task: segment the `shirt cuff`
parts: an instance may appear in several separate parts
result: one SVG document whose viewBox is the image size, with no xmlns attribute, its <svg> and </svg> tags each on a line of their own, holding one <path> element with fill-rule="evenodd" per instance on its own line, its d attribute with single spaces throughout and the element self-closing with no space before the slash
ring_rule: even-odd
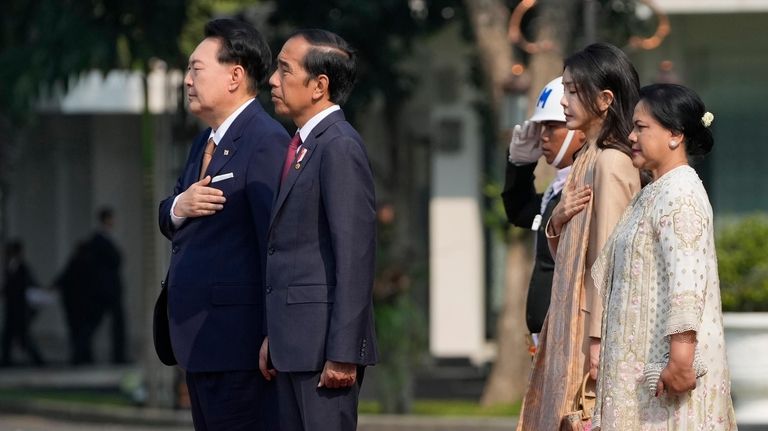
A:
<svg viewBox="0 0 768 431">
<path fill-rule="evenodd" d="M 180 196 L 181 195 L 177 195 L 174 199 L 170 211 L 170 215 L 172 223 L 173 224 L 175 228 L 179 228 L 184 222 L 186 219 L 186 217 L 180 217 L 175 215 L 174 212 L 175 207 Z"/>
</svg>

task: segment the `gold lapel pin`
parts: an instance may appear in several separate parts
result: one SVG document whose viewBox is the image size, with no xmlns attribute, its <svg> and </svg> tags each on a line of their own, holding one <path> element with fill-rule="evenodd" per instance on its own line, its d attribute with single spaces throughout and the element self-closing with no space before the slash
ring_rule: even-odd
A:
<svg viewBox="0 0 768 431">
<path fill-rule="evenodd" d="M 300 163 L 296 163 L 294 166 L 295 169 L 298 170 L 301 168 L 301 164 Z"/>
</svg>

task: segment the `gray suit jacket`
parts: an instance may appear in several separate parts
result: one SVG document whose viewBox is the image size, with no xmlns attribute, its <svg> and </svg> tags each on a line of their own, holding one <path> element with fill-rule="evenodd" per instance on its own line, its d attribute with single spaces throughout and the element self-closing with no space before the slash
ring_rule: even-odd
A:
<svg viewBox="0 0 768 431">
<path fill-rule="evenodd" d="M 273 206 L 268 236 L 266 270 L 266 315 L 271 359 L 276 369 L 282 372 L 298 372 L 321 371 L 326 360 L 364 365 L 374 364 L 377 360 L 372 301 L 375 255 L 375 226 L 376 220 L 373 176 L 362 139 L 339 110 L 320 121 L 302 146 L 306 151 L 301 161 L 292 165 Z"/>
</svg>

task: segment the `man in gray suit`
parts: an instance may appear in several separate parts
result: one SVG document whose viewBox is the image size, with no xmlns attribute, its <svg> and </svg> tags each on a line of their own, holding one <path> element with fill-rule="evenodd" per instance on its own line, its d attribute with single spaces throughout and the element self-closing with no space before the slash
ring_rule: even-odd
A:
<svg viewBox="0 0 768 431">
<path fill-rule="evenodd" d="M 365 367 L 377 362 L 372 303 L 375 251 L 375 203 L 372 173 L 362 139 L 346 120 L 340 108 L 352 89 L 355 76 L 355 53 L 340 36 L 321 30 L 303 30 L 294 33 L 284 45 L 278 57 L 278 67 L 270 79 L 275 112 L 292 119 L 298 129 L 286 155 L 279 192 L 273 208 L 267 240 L 266 285 L 267 336 L 262 345 L 259 365 L 265 378 L 277 380 L 280 425 L 282 431 L 343 431 L 356 429 L 358 395 Z"/>
</svg>

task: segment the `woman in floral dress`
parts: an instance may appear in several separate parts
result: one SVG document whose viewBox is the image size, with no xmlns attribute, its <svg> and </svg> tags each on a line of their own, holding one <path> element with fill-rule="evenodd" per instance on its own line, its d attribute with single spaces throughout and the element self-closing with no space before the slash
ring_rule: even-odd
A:
<svg viewBox="0 0 768 431">
<path fill-rule="evenodd" d="M 700 179 L 688 163 L 688 156 L 704 156 L 714 146 L 710 128 L 713 118 L 693 90 L 678 85 L 656 84 L 642 88 L 633 118 L 634 129 L 630 135 L 633 165 L 653 174 L 653 181 L 637 195 L 622 218 L 592 270 L 594 281 L 603 296 L 604 309 L 597 400 L 592 428 L 603 431 L 660 430 L 735 430 L 736 426 L 730 392 L 730 382 L 726 359 L 711 206 Z"/>
</svg>

